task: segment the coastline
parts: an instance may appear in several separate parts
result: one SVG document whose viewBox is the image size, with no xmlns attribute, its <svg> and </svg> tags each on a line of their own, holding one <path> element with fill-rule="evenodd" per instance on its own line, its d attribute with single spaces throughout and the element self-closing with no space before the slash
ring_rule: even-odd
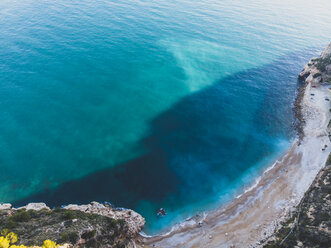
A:
<svg viewBox="0 0 331 248">
<path fill-rule="evenodd" d="M 299 90 L 297 99 L 295 103 L 296 113 L 299 123 L 297 127 L 298 133 L 298 138 L 281 158 L 263 172 L 259 180 L 254 183 L 240 195 L 231 202 L 215 210 L 207 212 L 202 216 L 195 216 L 174 227 L 170 232 L 150 237 L 140 236 L 140 243 L 147 247 L 262 247 L 261 240 L 265 240 L 273 235 L 273 233 L 281 227 L 281 223 L 292 213 L 301 200 L 317 174 L 324 166 L 331 149 L 331 145 L 328 136 L 327 128 L 330 117 L 330 102 L 325 100 L 330 96 L 328 86 L 322 85 L 315 81 L 312 74 L 305 83 Z"/>
</svg>

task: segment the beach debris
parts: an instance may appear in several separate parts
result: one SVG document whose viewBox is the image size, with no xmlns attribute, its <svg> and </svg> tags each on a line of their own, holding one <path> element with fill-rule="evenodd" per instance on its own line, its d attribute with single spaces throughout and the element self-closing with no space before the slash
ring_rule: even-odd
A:
<svg viewBox="0 0 331 248">
<path fill-rule="evenodd" d="M 330 101 L 329 98 L 325 98 L 326 101 Z"/>
<path fill-rule="evenodd" d="M 209 235 L 209 239 L 212 239 L 212 235 Z"/>
<path fill-rule="evenodd" d="M 309 95 L 313 96 L 316 95 L 312 93 Z"/>
<path fill-rule="evenodd" d="M 164 208 L 159 208 L 157 211 L 157 216 L 161 217 L 166 215 L 167 214 Z"/>
<path fill-rule="evenodd" d="M 202 221 L 199 221 L 198 224 L 199 227 L 202 227 L 203 223 Z"/>
<path fill-rule="evenodd" d="M 228 233 L 225 233 L 225 236 L 228 236 Z"/>
</svg>

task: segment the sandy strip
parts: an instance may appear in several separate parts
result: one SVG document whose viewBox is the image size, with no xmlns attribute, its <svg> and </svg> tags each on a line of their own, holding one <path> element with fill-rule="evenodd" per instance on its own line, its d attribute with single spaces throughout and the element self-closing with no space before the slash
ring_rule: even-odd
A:
<svg viewBox="0 0 331 248">
<path fill-rule="evenodd" d="M 175 228 L 167 234 L 147 238 L 140 237 L 144 247 L 176 247 L 181 248 L 190 247 L 259 247 L 258 242 L 268 237 L 279 227 L 279 223 L 286 218 L 299 202 L 319 171 L 324 165 L 331 150 L 331 146 L 326 129 L 330 118 L 330 102 L 324 99 L 331 97 L 327 86 L 320 86 L 313 88 L 308 84 L 302 102 L 302 111 L 306 123 L 304 130 L 305 137 L 299 146 L 297 141 L 292 146 L 288 152 L 263 173 L 259 182 L 229 204 L 213 211 L 207 212 L 205 216 L 195 216 Z M 322 150 L 326 144 L 326 150 Z"/>
</svg>

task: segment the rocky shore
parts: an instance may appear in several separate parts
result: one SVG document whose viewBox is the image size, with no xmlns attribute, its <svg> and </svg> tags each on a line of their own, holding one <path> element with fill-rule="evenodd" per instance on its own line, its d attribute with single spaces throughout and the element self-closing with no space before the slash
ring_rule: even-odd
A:
<svg viewBox="0 0 331 248">
<path fill-rule="evenodd" d="M 264 248 L 283 247 L 330 247 L 331 241 L 331 156 L 331 152 L 325 165 L 318 174 L 315 179 L 294 211 L 292 211 L 286 220 L 282 224 L 280 229 L 273 235 L 264 241 Z M 331 85 L 331 42 L 325 49 L 319 58 L 312 58 L 299 75 L 299 79 L 303 81 L 306 86 L 317 88 L 323 85 Z M 329 121 L 327 128 L 329 139 L 331 138 L 331 121 Z M 328 98 L 324 99 L 329 101 Z M 314 96 L 312 92 L 311 96 Z"/>
<path fill-rule="evenodd" d="M 41 246 L 44 240 L 49 239 L 67 247 L 84 247 L 88 248 L 97 247 L 135 247 L 135 242 L 138 234 L 142 229 L 145 223 L 145 219 L 137 213 L 128 209 L 118 209 L 108 204 L 102 204 L 95 202 L 85 205 L 69 205 L 62 208 L 57 208 L 52 210 L 43 203 L 31 203 L 25 206 L 18 208 L 14 208 L 9 204 L 0 204 L 0 230 L 6 229 L 16 234 L 19 238 L 18 243 L 31 246 Z"/>
</svg>

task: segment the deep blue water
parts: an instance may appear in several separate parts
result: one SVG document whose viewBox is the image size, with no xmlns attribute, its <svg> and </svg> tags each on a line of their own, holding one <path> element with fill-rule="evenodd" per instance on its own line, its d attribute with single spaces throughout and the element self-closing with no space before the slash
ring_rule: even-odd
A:
<svg viewBox="0 0 331 248">
<path fill-rule="evenodd" d="M 12 1 L 0 1 L 0 124 L 0 202 L 13 202 L 18 205 L 31 201 L 44 201 L 53 206 L 70 203 L 84 203 L 94 200 L 111 202 L 116 205 L 136 209 L 147 219 L 146 232 L 155 233 L 197 212 L 212 208 L 233 198 L 244 186 L 249 184 L 288 147 L 295 136 L 294 126 L 293 103 L 298 85 L 297 75 L 310 57 L 316 55 L 330 41 L 331 25 L 330 4 L 328 0 L 314 1 L 276 1 L 210 0 L 201 2 L 185 1 L 107 1 L 103 0 L 43 1 L 28 0 Z M 163 206 L 169 214 L 163 218 L 157 218 L 154 211 Z"/>
</svg>

